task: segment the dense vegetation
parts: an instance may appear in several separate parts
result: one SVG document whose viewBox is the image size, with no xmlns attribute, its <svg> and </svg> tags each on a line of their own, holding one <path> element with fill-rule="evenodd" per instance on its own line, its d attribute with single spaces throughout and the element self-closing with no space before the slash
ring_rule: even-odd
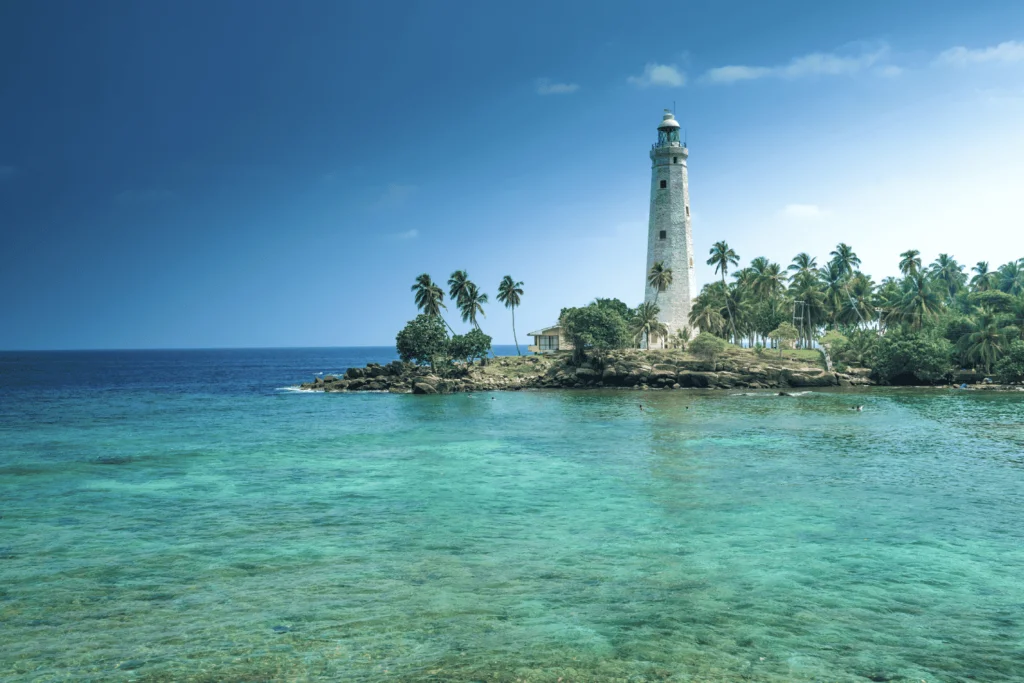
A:
<svg viewBox="0 0 1024 683">
<path fill-rule="evenodd" d="M 1007 263 L 992 271 L 987 262 L 978 262 L 969 275 L 953 257 L 944 253 L 926 267 L 916 249 L 900 254 L 900 278 L 887 278 L 878 283 L 859 269 L 861 261 L 850 246 L 840 243 L 821 267 L 813 256 L 801 252 L 786 268 L 763 257 L 754 258 L 747 267 L 732 271 L 731 282 L 725 278 L 732 266 L 738 265 L 740 258 L 724 241 L 712 246 L 709 262 L 722 278 L 705 286 L 694 302 L 689 323 L 703 331 L 747 346 L 785 344 L 793 338 L 807 348 L 816 340 L 828 346 L 838 364 L 872 367 L 880 381 L 896 383 L 938 382 L 948 378 L 956 368 L 975 369 L 1005 381 L 1024 380 L 1024 350 L 1017 346 L 1024 337 L 1024 259 Z"/>
<path fill-rule="evenodd" d="M 484 359 L 490 353 L 492 338 L 481 330 L 478 318 L 485 317 L 483 306 L 490 300 L 469 278 L 465 270 L 454 271 L 448 281 L 450 298 L 455 302 L 463 321 L 474 327 L 464 335 L 457 335 L 441 314 L 446 309 L 444 290 L 426 273 L 419 275 L 411 287 L 416 305 L 421 313 L 401 330 L 396 337 L 396 348 L 402 361 L 431 366 L 435 371 L 448 372 L 453 368 L 453 361 L 460 361 L 470 366 L 474 361 Z M 524 284 L 506 275 L 499 284 L 497 300 L 512 311 L 513 334 L 515 338 L 515 308 L 520 305 Z M 519 348 L 516 340 L 517 353 Z"/>
</svg>

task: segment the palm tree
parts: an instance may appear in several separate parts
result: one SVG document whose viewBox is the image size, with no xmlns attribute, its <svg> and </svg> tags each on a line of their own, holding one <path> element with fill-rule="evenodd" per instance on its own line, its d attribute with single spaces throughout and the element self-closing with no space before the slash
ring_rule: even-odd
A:
<svg viewBox="0 0 1024 683">
<path fill-rule="evenodd" d="M 451 275 L 448 281 L 450 298 L 461 308 L 463 304 L 465 296 L 469 289 L 473 284 L 468 278 L 468 273 L 464 270 L 456 270 Z"/>
<path fill-rule="evenodd" d="M 795 274 L 810 274 L 815 273 L 817 268 L 816 259 L 805 252 L 802 252 L 792 259 L 792 264 L 788 266 L 788 270 L 797 272 Z"/>
<path fill-rule="evenodd" d="M 1000 326 L 1000 319 L 993 313 L 983 309 L 973 326 L 973 331 L 967 336 L 967 357 L 971 362 L 984 364 L 986 374 L 991 372 L 991 367 L 1003 354 L 1016 335 L 1017 330 L 1012 326 Z"/>
<path fill-rule="evenodd" d="M 857 267 L 861 266 L 861 261 L 849 245 L 843 243 L 839 243 L 834 251 L 830 252 L 832 259 L 832 263 L 837 269 L 841 277 L 848 278 L 852 276 Z"/>
<path fill-rule="evenodd" d="M 1024 293 L 1024 258 L 1020 261 L 1011 261 L 999 267 L 996 273 L 998 289 L 1014 296 Z"/>
<path fill-rule="evenodd" d="M 800 310 L 802 314 L 800 322 L 803 328 L 801 339 L 808 344 L 814 336 L 814 332 L 820 327 L 826 316 L 826 301 L 821 284 L 814 271 L 805 273 L 799 272 L 791 279 L 789 293 L 795 305 L 798 301 L 801 305 Z"/>
<path fill-rule="evenodd" d="M 512 323 L 514 339 L 516 344 L 517 351 L 517 355 L 521 355 L 518 344 L 515 328 L 514 311 L 516 307 L 520 305 L 523 292 L 523 282 L 519 281 L 514 281 L 510 275 L 505 275 L 498 287 L 497 300 L 511 310 L 512 314 Z"/>
<path fill-rule="evenodd" d="M 871 278 L 860 271 L 856 271 L 853 276 L 847 282 L 846 289 L 848 298 L 843 307 L 842 322 L 848 324 L 862 323 L 874 318 L 873 294 L 875 285 Z M 855 316 L 846 315 L 851 311 L 855 313 Z"/>
<path fill-rule="evenodd" d="M 947 296 L 951 301 L 962 288 L 966 280 L 966 275 L 963 271 L 963 267 L 950 255 L 942 253 L 930 266 L 930 274 L 935 281 L 943 284 Z"/>
<path fill-rule="evenodd" d="M 753 293 L 760 298 L 771 299 L 780 296 L 785 290 L 788 278 L 780 264 L 769 262 L 763 257 L 759 257 L 751 263 L 751 268 L 754 272 L 752 285 Z"/>
<path fill-rule="evenodd" d="M 911 249 L 900 254 L 901 260 L 899 264 L 899 269 L 904 276 L 916 275 L 921 269 L 920 251 Z"/>
<path fill-rule="evenodd" d="M 831 261 L 819 270 L 820 277 L 824 290 L 824 297 L 827 310 L 833 324 L 837 322 L 845 301 L 848 297 L 844 296 L 844 288 L 845 282 L 841 267 L 836 261 Z"/>
<path fill-rule="evenodd" d="M 423 273 L 417 277 L 415 282 L 411 289 L 415 294 L 415 301 L 417 309 L 430 316 L 440 316 L 441 309 L 447 309 L 443 302 L 444 294 L 442 289 L 433 282 L 429 274 Z"/>
<path fill-rule="evenodd" d="M 703 291 L 694 299 L 689 316 L 689 322 L 695 328 L 722 337 L 726 322 L 720 312 L 722 306 L 716 299 L 714 292 L 705 287 Z"/>
<path fill-rule="evenodd" d="M 895 311 L 903 323 L 908 324 L 912 329 L 920 330 L 925 320 L 935 318 L 938 314 L 942 307 L 942 302 L 931 287 L 928 279 L 921 272 L 917 272 L 904 279 L 903 295 L 899 305 Z"/>
<path fill-rule="evenodd" d="M 971 278 L 970 285 L 974 291 L 986 291 L 992 288 L 994 276 L 995 274 L 989 270 L 989 262 L 980 260 L 972 270 L 976 274 Z"/>
<path fill-rule="evenodd" d="M 663 343 L 668 334 L 667 326 L 658 320 L 657 316 L 660 311 L 657 305 L 652 302 L 644 302 L 639 305 L 635 311 L 631 324 L 631 332 L 637 342 L 646 339 L 660 338 Z"/>
<path fill-rule="evenodd" d="M 659 293 L 672 284 L 673 280 L 673 269 L 665 267 L 663 261 L 657 261 L 652 266 L 648 274 L 647 281 L 648 286 L 655 290 L 655 295 L 654 302 L 656 305 Z"/>
<path fill-rule="evenodd" d="M 479 291 L 476 285 L 467 281 L 467 287 L 459 307 L 463 322 L 469 322 L 478 329 L 480 329 L 477 319 L 477 315 L 484 315 L 482 303 L 483 304 L 488 302 L 488 295 Z"/>
<path fill-rule="evenodd" d="M 711 256 L 707 261 L 707 265 L 715 265 L 715 272 L 721 273 L 723 287 L 726 287 L 725 278 L 730 265 L 738 265 L 739 261 L 739 255 L 724 241 L 720 241 L 715 243 L 709 251 Z M 727 303 L 727 310 L 734 339 L 737 340 L 736 329 L 731 310 Z"/>
</svg>

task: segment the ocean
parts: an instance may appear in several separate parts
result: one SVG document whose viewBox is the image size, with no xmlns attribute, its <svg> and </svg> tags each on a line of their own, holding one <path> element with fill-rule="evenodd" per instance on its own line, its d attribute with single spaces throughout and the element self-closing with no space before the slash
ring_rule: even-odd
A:
<svg viewBox="0 0 1024 683">
<path fill-rule="evenodd" d="M 852 681 L 1022 681 L 1024 671 L 1024 393 L 886 389 L 807 391 L 792 397 L 741 391 L 540 391 L 442 396 L 295 392 L 301 381 L 395 356 L 390 347 L 184 351 L 0 353 L 0 680 L 7 681 Z"/>
</svg>

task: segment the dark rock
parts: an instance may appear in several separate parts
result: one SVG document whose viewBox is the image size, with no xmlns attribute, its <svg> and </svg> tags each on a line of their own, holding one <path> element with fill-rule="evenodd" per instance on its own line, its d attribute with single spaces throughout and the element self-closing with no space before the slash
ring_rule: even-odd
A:
<svg viewBox="0 0 1024 683">
<path fill-rule="evenodd" d="M 332 383 L 338 381 L 337 377 L 333 375 L 328 375 L 323 378 L 324 383 Z"/>
<path fill-rule="evenodd" d="M 356 379 L 364 377 L 364 372 L 363 368 L 355 367 L 351 367 L 346 370 L 345 377 L 349 379 Z"/>
<path fill-rule="evenodd" d="M 576 369 L 575 375 L 577 380 L 586 382 L 593 381 L 602 376 L 602 373 L 592 369 L 584 367 L 581 367 Z"/>
<path fill-rule="evenodd" d="M 430 395 L 439 393 L 434 385 L 421 381 L 413 384 L 412 391 L 413 394 Z"/>
</svg>

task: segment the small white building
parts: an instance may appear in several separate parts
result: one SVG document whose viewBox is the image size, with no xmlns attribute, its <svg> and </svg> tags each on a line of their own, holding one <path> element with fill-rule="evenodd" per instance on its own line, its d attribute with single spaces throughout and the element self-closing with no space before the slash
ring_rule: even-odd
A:
<svg viewBox="0 0 1024 683">
<path fill-rule="evenodd" d="M 550 353 L 561 350 L 572 350 L 573 346 L 564 335 L 564 331 L 560 325 L 556 324 L 528 334 L 534 337 L 534 341 L 533 345 L 528 346 L 528 350 L 534 353 Z"/>
</svg>

